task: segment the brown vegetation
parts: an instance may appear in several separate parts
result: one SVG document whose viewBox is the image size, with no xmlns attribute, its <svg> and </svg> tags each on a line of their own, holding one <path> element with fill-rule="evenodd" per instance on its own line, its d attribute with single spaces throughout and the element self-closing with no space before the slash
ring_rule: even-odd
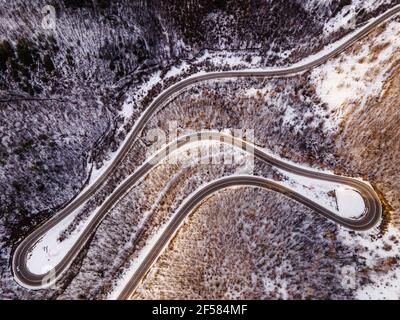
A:
<svg viewBox="0 0 400 320">
<path fill-rule="evenodd" d="M 400 124 L 400 113 L 398 107 L 400 103 L 400 97 L 398 93 L 400 88 L 400 68 L 396 68 L 386 84 L 385 89 L 385 94 L 379 99 L 374 98 L 369 100 L 364 108 L 356 110 L 351 114 L 347 118 L 343 124 L 343 131 L 337 138 L 337 154 L 343 161 L 347 167 L 346 170 L 367 178 L 376 185 L 377 189 L 381 190 L 393 208 L 393 222 L 400 227 L 400 171 L 398 165 L 400 157 L 400 146 L 399 142 L 400 134 L 399 128 Z"/>
</svg>

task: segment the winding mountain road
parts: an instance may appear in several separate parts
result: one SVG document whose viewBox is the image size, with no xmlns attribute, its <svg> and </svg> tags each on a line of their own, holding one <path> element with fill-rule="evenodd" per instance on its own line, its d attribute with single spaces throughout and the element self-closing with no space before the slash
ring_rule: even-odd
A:
<svg viewBox="0 0 400 320">
<path fill-rule="evenodd" d="M 52 219 L 37 229 L 24 240 L 17 248 L 13 257 L 13 267 L 16 280 L 25 287 L 33 289 L 40 289 L 55 282 L 70 265 L 96 230 L 106 215 L 120 199 L 132 189 L 135 184 L 139 181 L 171 154 L 186 146 L 207 141 L 214 141 L 234 146 L 252 155 L 256 158 L 286 172 L 317 180 L 321 180 L 345 185 L 358 191 L 362 197 L 365 205 L 365 214 L 359 219 L 346 219 L 308 199 L 298 193 L 275 182 L 257 177 L 251 179 L 247 177 L 245 181 L 261 181 L 264 188 L 270 187 L 304 204 L 323 216 L 349 229 L 360 231 L 368 230 L 377 224 L 382 214 L 382 207 L 378 196 L 369 185 L 359 180 L 305 169 L 283 161 L 271 156 L 263 150 L 243 140 L 221 132 L 201 132 L 182 137 L 166 146 L 149 159 L 120 185 L 104 203 L 81 235 L 58 265 L 48 273 L 40 275 L 32 273 L 27 266 L 27 259 L 32 248 L 46 232 L 58 224 L 62 219 Z M 213 184 L 205 189 L 207 195 L 216 190 L 226 188 L 226 184 Z M 190 199 L 190 203 L 196 203 L 202 199 L 198 194 Z M 239 180 L 235 177 L 232 177 L 232 185 Z M 168 228 L 169 232 L 177 231 L 172 226 Z"/>
<path fill-rule="evenodd" d="M 35 244 L 52 228 L 72 213 L 89 199 L 105 182 L 130 149 L 152 116 L 173 97 L 184 89 L 199 82 L 215 79 L 246 77 L 279 77 L 293 75 L 307 71 L 320 65 L 347 49 L 354 43 L 362 38 L 382 23 L 390 19 L 400 12 L 400 4 L 372 21 L 354 33 L 349 38 L 338 45 L 324 55 L 317 56 L 315 60 L 289 67 L 264 70 L 250 70 L 219 72 L 209 73 L 191 77 L 181 81 L 162 92 L 150 105 L 137 122 L 113 161 L 100 177 L 95 182 L 52 218 L 28 235 L 18 246 L 13 254 L 12 267 L 15 280 L 21 285 L 30 289 L 41 289 L 56 281 L 70 265 L 96 230 L 106 214 L 135 184 L 165 158 L 167 149 L 170 150 L 171 146 L 158 152 L 153 158 L 147 161 L 118 187 L 100 208 L 95 216 L 71 249 L 57 266 L 49 273 L 38 275 L 31 272 L 27 266 L 27 260 L 30 252 Z M 375 192 L 368 184 L 352 178 L 342 177 L 304 169 L 281 161 L 267 154 L 262 150 L 246 142 L 221 133 L 206 133 L 203 138 L 210 140 L 218 140 L 224 143 L 232 142 L 237 146 L 248 152 L 253 152 L 257 158 L 288 172 L 315 179 L 340 183 L 352 187 L 358 191 L 364 200 L 366 211 L 362 218 L 356 220 L 343 218 L 299 194 L 272 181 L 263 178 L 245 176 L 224 178 L 209 184 L 191 197 L 177 213 L 173 221 L 162 236 L 163 243 L 157 243 L 146 258 L 119 298 L 127 298 L 143 277 L 189 212 L 210 195 L 219 190 L 234 186 L 251 186 L 271 189 L 281 193 L 313 209 L 318 213 L 352 230 L 369 230 L 381 219 L 382 209 L 379 198 Z M 181 138 L 174 143 L 173 147 L 178 149 L 194 141 L 201 141 L 203 134 L 196 134 Z"/>
<path fill-rule="evenodd" d="M 342 218 L 336 215 L 334 217 L 331 212 L 325 208 L 288 188 L 281 185 L 271 180 L 255 176 L 230 176 L 215 181 L 200 189 L 185 202 L 178 210 L 173 219 L 157 241 L 121 292 L 118 297 L 119 300 L 126 300 L 131 299 L 137 288 L 146 275 L 180 227 L 189 214 L 200 205 L 203 201 L 217 192 L 232 187 L 256 187 L 271 190 L 282 194 L 312 209 L 316 212 L 352 229 L 357 230 L 365 230 L 375 225 L 377 221 L 380 204 L 372 199 L 371 203 L 374 207 L 368 209 L 368 214 L 362 219 L 356 221 Z"/>
</svg>

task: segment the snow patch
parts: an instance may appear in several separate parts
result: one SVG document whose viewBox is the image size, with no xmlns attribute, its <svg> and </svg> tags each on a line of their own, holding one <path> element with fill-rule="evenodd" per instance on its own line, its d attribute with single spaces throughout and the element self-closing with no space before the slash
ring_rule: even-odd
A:
<svg viewBox="0 0 400 320">
<path fill-rule="evenodd" d="M 288 179 L 279 183 L 283 185 L 287 186 L 304 196 L 310 199 L 341 217 L 352 219 L 360 218 L 365 212 L 365 205 L 364 201 L 357 191 L 342 184 L 305 177 L 287 172 L 279 169 L 280 173 Z"/>
<path fill-rule="evenodd" d="M 327 127 L 337 127 L 338 123 L 343 119 L 350 110 L 350 106 L 364 106 L 369 97 L 381 95 L 384 82 L 391 65 L 391 60 L 393 56 L 400 48 L 400 23 L 396 21 L 391 21 L 383 32 L 374 38 L 374 43 L 366 42 L 354 54 L 343 54 L 336 58 L 313 70 L 311 78 L 312 83 L 316 86 L 317 92 L 328 108 L 328 112 L 334 116 L 330 118 L 331 123 L 327 122 Z"/>
<path fill-rule="evenodd" d="M 336 197 L 340 216 L 347 218 L 352 219 L 360 218 L 365 212 L 365 206 L 364 201 L 360 194 L 354 190 L 347 188 L 339 187 L 336 191 Z"/>
<path fill-rule="evenodd" d="M 350 5 L 344 6 L 340 12 L 338 13 L 325 24 L 324 31 L 325 36 L 329 36 L 329 34 L 339 31 L 341 29 L 353 29 L 356 27 L 356 23 L 357 15 L 361 10 L 365 10 L 366 12 L 370 12 L 378 8 L 382 5 L 392 3 L 392 0 L 376 0 L 372 1 L 358 0 L 352 0 Z"/>
<path fill-rule="evenodd" d="M 133 107 L 132 103 L 128 103 L 128 101 L 125 101 L 122 108 L 121 112 L 119 113 L 123 118 L 124 116 L 125 122 L 130 119 L 132 117 L 133 113 Z"/>
<path fill-rule="evenodd" d="M 380 238 L 376 239 L 371 237 L 371 233 L 353 233 L 343 228 L 339 229 L 338 241 L 339 239 L 346 245 L 352 248 L 358 248 L 358 255 L 365 259 L 365 264 L 369 271 L 368 278 L 370 282 L 356 288 L 355 298 L 362 300 L 396 300 L 400 299 L 400 269 L 397 261 L 391 266 L 382 268 L 387 260 L 394 259 L 399 262 L 400 256 L 400 233 L 398 229 L 390 225 L 388 231 Z"/>
<path fill-rule="evenodd" d="M 47 273 L 54 269 L 62 260 L 71 249 L 78 239 L 81 234 L 86 228 L 97 211 L 93 212 L 87 220 L 79 224 L 79 225 L 70 236 L 63 241 L 60 242 L 58 239 L 63 231 L 71 224 L 76 216 L 80 212 L 77 209 L 75 212 L 64 219 L 47 232 L 35 245 L 31 252 L 29 254 L 27 260 L 27 267 L 33 274 L 42 275 Z"/>
</svg>

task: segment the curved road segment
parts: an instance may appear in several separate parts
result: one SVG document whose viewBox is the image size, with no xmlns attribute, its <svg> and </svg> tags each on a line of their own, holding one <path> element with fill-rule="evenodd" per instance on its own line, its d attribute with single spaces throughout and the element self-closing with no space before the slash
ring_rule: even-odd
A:
<svg viewBox="0 0 400 320">
<path fill-rule="evenodd" d="M 354 220 L 351 221 L 332 214 L 329 210 L 290 189 L 270 180 L 261 177 L 253 176 L 231 176 L 214 181 L 198 191 L 185 202 L 178 210 L 173 219 L 147 255 L 127 284 L 118 296 L 118 300 L 126 300 L 131 299 L 137 288 L 158 258 L 179 229 L 187 216 L 200 205 L 203 201 L 217 192 L 232 187 L 256 187 L 270 190 L 281 193 L 287 197 L 305 205 L 322 215 L 327 217 L 332 220 L 337 219 L 337 222 L 348 227 L 350 225 L 354 226 Z M 376 222 L 377 215 L 373 215 L 368 214 L 369 217 L 361 220 L 356 223 L 363 229 L 369 226 L 373 226 Z M 373 205 L 380 207 L 380 203 L 373 201 Z"/>
<path fill-rule="evenodd" d="M 89 199 L 104 183 L 125 156 L 142 131 L 153 114 L 173 97 L 184 89 L 199 82 L 215 79 L 222 79 L 242 77 L 278 77 L 295 75 L 312 69 L 324 63 L 344 51 L 357 41 L 363 38 L 379 25 L 389 20 L 400 12 L 400 4 L 383 14 L 356 32 L 348 39 L 324 55 L 319 56 L 313 61 L 288 67 L 265 70 L 252 70 L 217 72 L 209 73 L 191 77 L 181 81 L 162 92 L 150 105 L 136 123 L 129 136 L 113 161 L 105 171 L 96 181 L 56 215 L 37 229 L 21 242 L 14 252 L 12 264 L 13 273 L 17 282 L 26 288 L 37 289 L 46 287 L 46 280 L 51 276 L 49 283 L 59 278 L 62 272 L 66 270 L 94 232 L 107 212 L 125 193 L 131 185 L 142 177 L 154 166 L 147 162 L 118 188 L 102 206 L 87 228 L 65 257 L 55 269 L 54 274 L 36 275 L 29 271 L 26 264 L 29 252 L 45 233 L 73 212 Z M 255 148 L 255 154 L 259 156 L 271 164 L 287 171 L 314 178 L 346 184 L 358 190 L 363 198 L 368 211 L 362 219 L 347 221 L 330 212 L 314 209 L 319 213 L 342 225 L 355 230 L 367 230 L 377 223 L 381 216 L 381 205 L 378 197 L 371 187 L 358 180 L 308 171 L 282 162 Z M 301 201 L 300 196 L 291 190 L 290 196 L 309 206 L 316 208 L 317 204 Z M 252 148 L 244 140 L 239 144 Z M 274 189 L 271 181 L 268 185 L 270 189 Z M 183 143 L 178 140 L 178 146 Z"/>
<path fill-rule="evenodd" d="M 33 289 L 40 289 L 55 282 L 70 265 L 100 224 L 106 215 L 121 198 L 132 189 L 135 184 L 170 155 L 185 146 L 206 141 L 214 141 L 232 145 L 254 155 L 258 159 L 286 172 L 317 180 L 321 180 L 345 185 L 357 190 L 362 197 L 365 205 L 365 214 L 359 219 L 346 219 L 310 200 L 290 189 L 282 186 L 275 182 L 260 178 L 255 176 L 252 181 L 262 180 L 264 188 L 269 187 L 301 202 L 323 216 L 347 228 L 358 231 L 368 230 L 376 225 L 382 216 L 382 207 L 378 196 L 369 185 L 359 180 L 315 171 L 311 171 L 277 159 L 259 148 L 243 140 L 224 133 L 216 132 L 201 132 L 182 137 L 162 149 L 147 161 L 121 184 L 104 203 L 100 208 L 83 233 L 74 244 L 72 248 L 55 268 L 51 272 L 41 275 L 34 274 L 27 268 L 27 259 L 32 248 L 46 232 L 59 223 L 64 217 L 56 216 L 30 234 L 17 248 L 13 257 L 13 264 L 14 276 L 21 285 Z M 226 188 L 225 184 L 218 184 L 211 191 Z M 202 198 L 198 195 L 190 199 L 190 202 L 198 201 Z M 232 181 L 237 182 L 237 178 L 233 177 Z"/>
</svg>

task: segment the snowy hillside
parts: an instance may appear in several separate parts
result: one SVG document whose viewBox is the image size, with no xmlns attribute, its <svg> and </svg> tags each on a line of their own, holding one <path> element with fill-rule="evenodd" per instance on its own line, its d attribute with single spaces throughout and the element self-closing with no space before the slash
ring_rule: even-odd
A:
<svg viewBox="0 0 400 320">
<path fill-rule="evenodd" d="M 196 74 L 223 70 L 258 69 L 302 63 L 393 6 L 400 1 L 318 0 L 176 0 L 154 1 L 51 0 L 45 3 L 22 0 L 0 1 L 0 299 L 44 299 L 53 298 L 98 299 L 113 297 L 134 263 L 187 195 L 206 182 L 247 168 L 245 163 L 219 168 L 212 165 L 197 165 L 190 159 L 178 166 L 162 164 L 130 191 L 108 214 L 91 240 L 61 280 L 57 289 L 30 291 L 15 283 L 10 267 L 12 254 L 19 242 L 39 224 L 47 220 L 104 172 L 141 115 L 158 94 L 180 80 Z M 251 128 L 255 135 L 255 144 L 282 159 L 307 167 L 365 179 L 378 191 L 385 206 L 385 217 L 381 225 L 367 234 L 353 234 L 316 215 L 310 210 L 275 193 L 245 188 L 222 192 L 196 211 L 152 270 L 136 298 L 292 298 L 339 298 L 400 297 L 397 264 L 399 257 L 400 187 L 398 128 L 400 121 L 397 110 L 399 81 L 400 19 L 398 15 L 339 55 L 313 70 L 289 77 L 273 78 L 245 78 L 204 81 L 185 89 L 156 112 L 110 178 L 53 236 L 62 246 L 125 179 L 144 163 L 151 149 L 149 131 L 175 123 L 179 131 L 219 130 Z M 353 288 L 341 284 L 343 269 L 349 265 L 362 273 Z M 256 159 L 254 174 L 282 180 L 285 176 Z M 44 5 L 52 5 L 56 13 L 54 29 L 43 29 Z M 331 206 L 339 205 L 345 198 L 324 189 L 323 201 Z M 311 186 L 301 186 L 305 194 L 320 194 Z M 48 257 L 51 252 L 38 246 L 39 256 Z M 381 294 L 382 283 L 393 280 L 393 284 Z M 217 252 L 229 252 L 222 261 Z M 247 261 L 245 266 L 238 266 L 234 261 Z M 237 286 L 246 283 L 242 292 Z M 315 265 L 309 261 L 317 255 Z M 197 262 L 199 269 L 190 269 Z M 232 233 L 241 235 L 233 240 Z"/>
</svg>

